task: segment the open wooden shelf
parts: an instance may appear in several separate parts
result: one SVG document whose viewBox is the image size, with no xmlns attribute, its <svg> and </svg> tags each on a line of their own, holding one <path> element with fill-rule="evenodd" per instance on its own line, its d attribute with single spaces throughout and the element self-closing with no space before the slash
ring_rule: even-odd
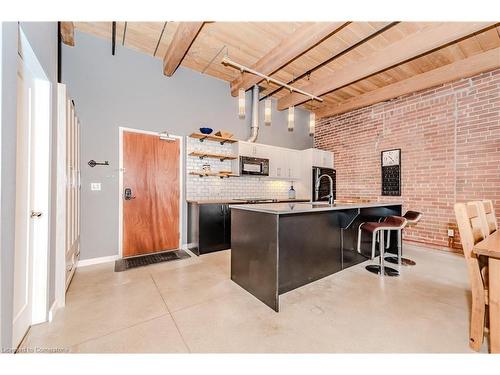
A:
<svg viewBox="0 0 500 375">
<path fill-rule="evenodd" d="M 195 156 L 200 158 L 201 159 L 208 158 L 219 159 L 220 161 L 229 160 L 233 160 L 237 159 L 237 156 L 231 155 L 227 155 L 211 153 L 206 153 L 198 151 L 194 151 L 188 154 L 191 156 Z"/>
<path fill-rule="evenodd" d="M 225 144 L 226 143 L 233 143 L 238 142 L 238 140 L 231 138 L 221 137 L 213 135 L 210 135 L 198 133 L 193 133 L 188 137 L 199 139 L 200 142 L 203 142 L 205 140 L 215 141 L 221 143 L 221 145 Z"/>
<path fill-rule="evenodd" d="M 225 178 L 225 177 L 229 178 L 230 177 L 238 177 L 238 175 L 231 173 L 218 172 L 214 172 L 210 171 L 211 172 L 205 171 L 192 171 L 188 173 L 191 175 L 196 175 L 200 177 L 211 177 L 209 176 L 216 177 Z"/>
</svg>

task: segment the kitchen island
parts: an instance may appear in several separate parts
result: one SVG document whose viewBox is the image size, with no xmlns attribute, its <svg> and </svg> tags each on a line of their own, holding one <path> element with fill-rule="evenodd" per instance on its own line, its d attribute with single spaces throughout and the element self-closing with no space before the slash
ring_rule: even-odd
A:
<svg viewBox="0 0 500 375">
<path fill-rule="evenodd" d="M 361 244 L 361 255 L 356 251 L 357 245 L 358 228 L 361 223 L 367 221 L 377 221 L 381 218 L 392 215 L 400 216 L 402 207 L 400 203 L 351 203 L 330 205 L 323 203 L 289 203 L 238 205 L 231 206 L 231 279 L 274 310 L 279 312 L 279 295 L 364 261 L 371 255 L 371 236 L 364 234 Z M 391 246 L 386 252 L 397 253 L 397 241 L 395 232 L 391 232 Z"/>
</svg>

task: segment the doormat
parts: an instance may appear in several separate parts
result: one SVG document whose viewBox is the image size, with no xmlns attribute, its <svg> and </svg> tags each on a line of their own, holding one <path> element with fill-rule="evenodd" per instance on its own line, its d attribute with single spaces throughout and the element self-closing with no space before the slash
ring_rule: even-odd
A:
<svg viewBox="0 0 500 375">
<path fill-rule="evenodd" d="M 152 264 L 183 259 L 190 258 L 190 256 L 186 251 L 182 250 L 177 250 L 173 251 L 165 251 L 165 252 L 146 255 L 123 259 L 116 260 L 115 263 L 114 272 L 120 272 L 128 270 L 128 269 L 140 267 Z"/>
</svg>

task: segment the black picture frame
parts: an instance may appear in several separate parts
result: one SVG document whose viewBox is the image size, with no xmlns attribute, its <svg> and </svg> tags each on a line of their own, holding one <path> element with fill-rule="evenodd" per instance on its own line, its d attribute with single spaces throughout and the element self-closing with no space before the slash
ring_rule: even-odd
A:
<svg viewBox="0 0 500 375">
<path fill-rule="evenodd" d="M 380 157 L 381 173 L 381 196 L 401 196 L 401 171 L 402 157 L 401 148 L 397 148 L 395 149 L 390 149 L 381 151 Z M 392 166 L 383 166 L 383 156 L 385 152 L 398 151 L 399 157 L 399 161 L 398 165 Z M 394 185 L 393 176 L 391 176 L 397 174 L 397 178 L 396 185 Z M 389 179 L 389 174 L 391 177 Z"/>
</svg>

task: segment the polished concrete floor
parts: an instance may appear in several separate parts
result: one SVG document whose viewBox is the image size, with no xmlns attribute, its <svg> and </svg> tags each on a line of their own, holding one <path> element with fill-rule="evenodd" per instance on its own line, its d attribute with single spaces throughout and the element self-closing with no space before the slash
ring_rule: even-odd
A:
<svg viewBox="0 0 500 375">
<path fill-rule="evenodd" d="M 417 261 L 417 266 L 403 268 L 401 277 L 383 279 L 364 270 L 366 262 L 287 293 L 281 297 L 281 311 L 276 313 L 230 280 L 230 250 L 184 260 L 153 265 L 118 273 L 113 273 L 113 263 L 79 268 L 68 291 L 66 307 L 58 311 L 52 322 L 32 327 L 20 348 L 64 349 L 70 352 L 161 352 L 165 353 L 202 352 L 306 353 L 315 352 L 413 352 L 440 353 L 455 352 L 470 353 L 468 342 L 469 303 L 470 295 L 465 260 L 457 255 L 407 245 L 405 255 Z M 482 351 L 488 351 L 485 343 Z"/>
</svg>

